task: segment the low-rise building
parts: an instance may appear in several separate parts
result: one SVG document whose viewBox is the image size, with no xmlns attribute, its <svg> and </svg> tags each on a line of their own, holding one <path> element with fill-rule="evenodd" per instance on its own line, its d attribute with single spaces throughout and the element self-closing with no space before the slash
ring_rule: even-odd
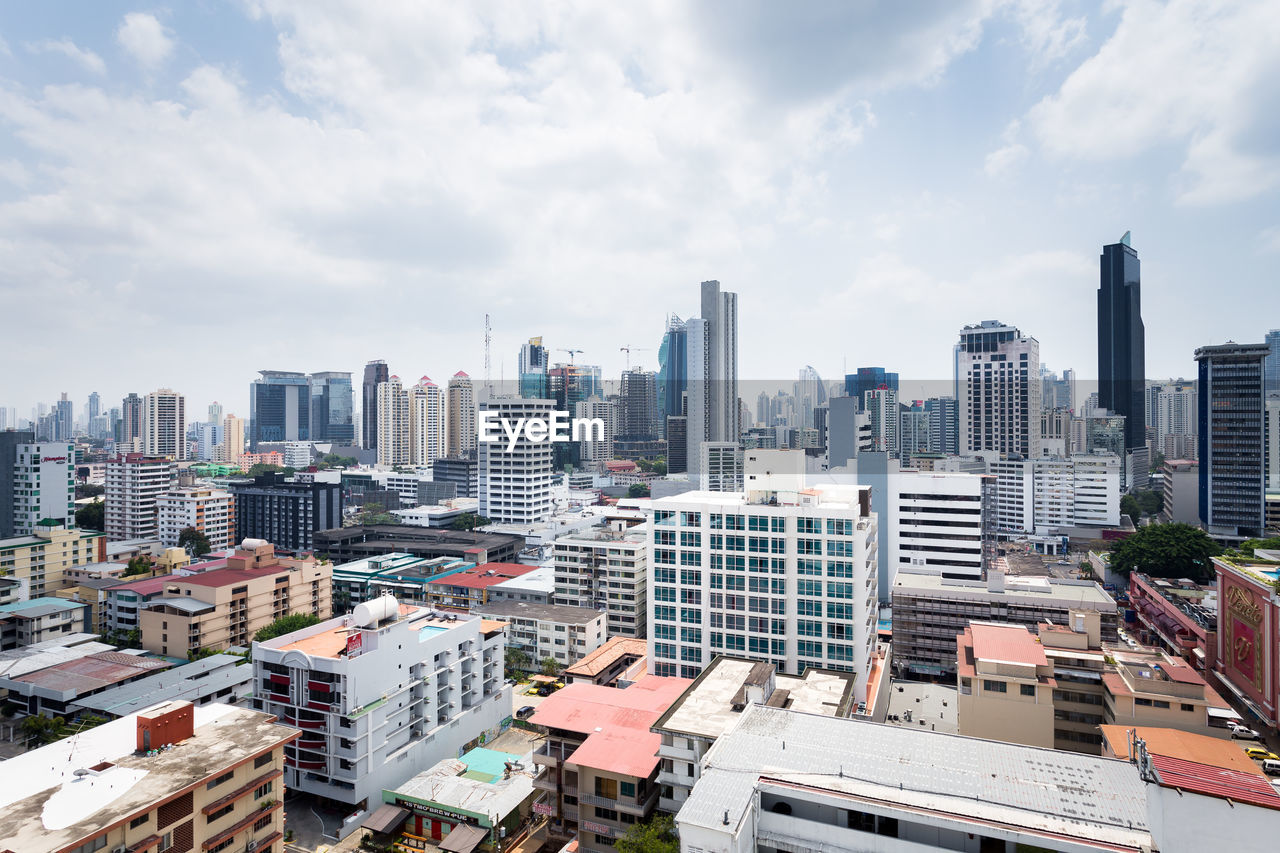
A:
<svg viewBox="0 0 1280 853">
<path fill-rule="evenodd" d="M 429 604 L 472 611 L 489 603 L 489 590 L 504 581 L 522 576 L 533 571 L 536 567 L 515 563 L 505 563 L 490 562 L 477 565 L 465 566 L 457 571 L 450 571 L 427 581 L 426 591 Z"/>
<path fill-rule="evenodd" d="M 335 566 L 333 570 L 333 596 L 335 613 L 347 612 L 356 604 L 374 599 L 384 594 L 392 594 L 405 603 L 425 604 L 429 599 L 426 586 L 428 581 L 441 575 L 474 566 L 464 561 L 447 557 L 427 558 L 401 553 L 390 553 L 384 555 L 366 558 Z"/>
<path fill-rule="evenodd" d="M 1163 497 L 1163 504 L 1160 514 L 1160 521 L 1164 523 L 1173 522 L 1199 525 L 1199 465 L 1195 460 L 1181 459 L 1167 459 L 1161 468 Z"/>
<path fill-rule="evenodd" d="M 627 687 L 647 674 L 647 643 L 642 639 L 626 637 L 610 637 L 603 645 L 564 669 L 560 675 L 565 684 L 584 683 L 615 687 Z"/>
<path fill-rule="evenodd" d="M 80 579 L 56 591 L 54 595 L 58 598 L 87 607 L 87 632 L 105 636 L 108 629 L 108 590 L 125 582 L 117 578 Z"/>
<path fill-rule="evenodd" d="M 292 788 L 365 811 L 378 807 L 384 790 L 396 789 L 420 768 L 457 754 L 478 739 L 495 737 L 511 713 L 511 699 L 503 682 L 504 625 L 464 614 L 446 614 L 386 597 L 357 605 L 352 613 L 253 646 L 254 706 L 304 730 L 302 736 L 286 753 L 286 783 Z"/>
<path fill-rule="evenodd" d="M 393 553 L 402 553 L 426 558 L 449 557 L 476 564 L 487 562 L 514 562 L 523 546 L 523 537 L 513 535 L 418 527 L 410 525 L 365 525 L 342 528 L 320 531 L 315 535 L 314 546 L 316 553 L 325 555 L 335 562 L 342 563 Z"/>
<path fill-rule="evenodd" d="M 248 660 L 240 655 L 216 654 L 180 666 L 171 670 L 162 670 L 78 699 L 68 707 L 71 714 L 86 713 L 109 719 L 135 713 L 162 702 L 185 701 L 197 706 L 213 703 L 239 704 L 252 690 L 253 669 Z"/>
<path fill-rule="evenodd" d="M 605 642 L 605 614 L 589 608 L 515 601 L 499 601 L 476 606 L 472 612 L 487 618 L 508 623 L 507 648 L 518 649 L 527 655 L 529 669 L 538 669 L 542 661 L 549 658 L 561 669 L 599 648 Z"/>
<path fill-rule="evenodd" d="M 623 521 L 609 523 L 606 527 L 558 537 L 553 544 L 555 586 L 554 603 L 603 609 L 606 614 L 609 636 L 646 637 L 648 532 L 645 526 L 632 526 Z"/>
<path fill-rule="evenodd" d="M 1267 726 L 1276 727 L 1280 719 L 1280 596 L 1276 589 L 1280 578 L 1280 551 L 1256 551 L 1253 558 L 1213 557 L 1216 575 L 1219 622 L 1216 669 L 1219 680 L 1250 713 L 1253 719 Z"/>
<path fill-rule="evenodd" d="M 22 853 L 65 853 L 69 851 L 198 851 L 253 850 L 257 853 L 282 853 L 284 824 L 282 771 L 285 745 L 298 736 L 297 730 L 280 725 L 270 715 L 218 703 L 196 708 L 185 702 L 168 702 L 120 718 L 8 760 L 0 782 L 0 850 Z"/>
<path fill-rule="evenodd" d="M 8 690 L 8 699 L 29 714 L 44 714 L 50 716 L 70 716 L 72 704 L 115 686 L 139 679 L 172 666 L 169 662 L 150 657 L 111 650 L 58 661 L 38 670 L 0 676 L 0 689 Z"/>
<path fill-rule="evenodd" d="M 501 582 L 489 588 L 488 595 L 490 601 L 523 601 L 542 604 L 554 604 L 555 586 L 555 573 L 552 567 L 543 565 L 536 567 L 528 573 Z"/>
<path fill-rule="evenodd" d="M 1211 672 L 1215 669 L 1217 652 L 1218 604 L 1216 587 L 1201 585 L 1189 579 L 1153 578 L 1136 571 L 1129 575 L 1129 608 L 1137 621 L 1128 628 L 1145 645 L 1156 646 L 1184 658 L 1200 672 Z"/>
<path fill-rule="evenodd" d="M 0 606 L 0 649 L 12 649 L 43 642 L 73 633 L 87 633 L 92 631 L 93 626 L 90 620 L 90 610 L 87 605 L 68 601 L 59 597 L 42 597 Z"/>
<path fill-rule="evenodd" d="M 65 571 L 75 567 L 105 561 L 106 537 L 100 532 L 59 525 L 37 525 L 30 534 L 0 540 L 0 604 L 9 603 L 52 594 L 63 586 Z"/>
</svg>

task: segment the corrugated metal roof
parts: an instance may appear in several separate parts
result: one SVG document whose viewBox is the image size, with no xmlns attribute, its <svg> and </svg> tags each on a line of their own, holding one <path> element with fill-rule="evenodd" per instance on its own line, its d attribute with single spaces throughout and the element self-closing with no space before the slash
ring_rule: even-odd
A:
<svg viewBox="0 0 1280 853">
<path fill-rule="evenodd" d="M 1151 761 L 1156 770 L 1158 780 L 1162 786 L 1218 798 L 1226 799 L 1272 809 L 1280 810 L 1280 796 L 1267 779 L 1263 776 L 1162 755 L 1150 755 Z"/>
</svg>

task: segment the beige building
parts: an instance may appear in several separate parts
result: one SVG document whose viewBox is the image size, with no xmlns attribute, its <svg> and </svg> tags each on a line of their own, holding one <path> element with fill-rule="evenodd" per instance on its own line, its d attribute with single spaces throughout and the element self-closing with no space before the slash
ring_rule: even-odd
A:
<svg viewBox="0 0 1280 853">
<path fill-rule="evenodd" d="M 283 616 L 303 612 L 325 620 L 331 613 L 331 564 L 317 562 L 314 557 L 295 559 L 275 557 L 274 546 L 261 540 L 246 539 L 222 566 L 167 581 L 162 596 L 150 601 L 139 612 L 142 647 L 159 655 L 183 657 L 196 650 L 207 649 L 223 650 L 232 646 L 249 646 L 256 632 Z"/>
<path fill-rule="evenodd" d="M 107 464 L 104 517 L 107 537 L 112 541 L 136 539 L 158 539 L 157 500 L 176 484 L 177 465 L 169 459 L 132 453 L 110 460 Z"/>
<path fill-rule="evenodd" d="M 0 782 L 0 850 L 30 853 L 79 853 L 83 851 L 254 851 L 258 853 L 283 853 L 284 747 L 301 734 L 267 714 L 217 703 L 199 707 L 173 700 L 121 718 L 5 761 L 6 772 Z"/>
<path fill-rule="evenodd" d="M 193 527 L 205 535 L 213 551 L 222 551 L 233 547 L 236 533 L 235 508 L 235 497 L 229 492 L 207 488 L 176 488 L 156 498 L 160 541 L 166 546 L 177 547 L 182 530 Z"/>
<path fill-rule="evenodd" d="M 217 455 L 219 462 L 236 463 L 245 452 L 245 420 L 232 414 L 227 414 L 223 420 L 223 442 L 219 447 Z"/>
<path fill-rule="evenodd" d="M 451 457 L 463 456 L 477 450 L 477 417 L 473 386 L 469 377 L 465 372 L 459 371 L 448 381 L 446 393 L 447 401 L 446 407 L 447 415 L 446 448 L 447 455 Z"/>
<path fill-rule="evenodd" d="M 1053 748 L 1053 670 L 1038 639 L 1021 626 L 974 622 L 959 635 L 957 664 L 960 687 L 957 703 L 960 734 L 1048 748 Z"/>
<path fill-rule="evenodd" d="M 0 540 L 0 605 L 53 594 L 64 585 L 64 574 L 68 569 L 105 561 L 106 536 L 101 532 L 57 525 L 38 526 L 28 535 Z"/>
</svg>

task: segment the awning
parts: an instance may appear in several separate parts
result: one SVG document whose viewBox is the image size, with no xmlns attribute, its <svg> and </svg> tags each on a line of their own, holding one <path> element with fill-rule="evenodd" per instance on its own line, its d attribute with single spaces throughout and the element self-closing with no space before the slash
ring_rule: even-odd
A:
<svg viewBox="0 0 1280 853">
<path fill-rule="evenodd" d="M 458 823 L 439 845 L 439 850 L 451 853 L 470 853 L 488 836 L 488 831 L 474 825 Z"/>
<path fill-rule="evenodd" d="M 410 814 L 407 809 L 391 804 L 383 804 L 361 823 L 364 828 L 379 834 L 388 834 L 399 828 Z"/>
<path fill-rule="evenodd" d="M 1232 709 L 1228 708 L 1219 708 L 1211 706 L 1207 708 L 1207 716 L 1215 718 L 1237 720 L 1241 719 L 1240 715 Z"/>
</svg>

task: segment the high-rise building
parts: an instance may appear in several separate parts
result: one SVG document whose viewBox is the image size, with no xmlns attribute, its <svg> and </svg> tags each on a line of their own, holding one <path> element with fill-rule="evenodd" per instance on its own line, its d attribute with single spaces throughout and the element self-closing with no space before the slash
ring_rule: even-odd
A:
<svg viewBox="0 0 1280 853">
<path fill-rule="evenodd" d="M 1059 409 L 1070 412 L 1074 409 L 1075 389 L 1075 371 L 1070 369 L 1064 370 L 1061 377 L 1041 365 L 1042 387 L 1042 405 L 1047 409 Z"/>
<path fill-rule="evenodd" d="M 1127 231 L 1120 242 L 1104 246 L 1100 260 L 1100 286 L 1097 293 L 1098 313 L 1098 350 L 1099 406 L 1126 417 L 1126 448 L 1131 449 L 1146 446 L 1145 392 L 1145 350 L 1144 327 L 1141 314 L 1140 265 L 1137 252 L 1131 247 Z"/>
<path fill-rule="evenodd" d="M 367 449 L 376 449 L 378 438 L 378 412 L 377 389 L 379 385 L 389 380 L 389 368 L 384 360 L 373 360 L 364 367 L 362 392 L 361 431 L 361 446 Z"/>
<path fill-rule="evenodd" d="M 597 419 L 604 424 L 604 436 L 599 438 L 595 432 L 579 442 L 579 457 L 584 468 L 602 468 L 603 464 L 614 458 L 614 445 L 619 417 L 618 406 L 613 402 L 594 397 L 588 400 L 577 403 L 573 411 L 575 417 L 581 419 Z"/>
<path fill-rule="evenodd" d="M 1261 536 L 1265 516 L 1264 365 L 1269 349 L 1266 344 L 1228 344 L 1198 348 L 1194 353 L 1198 363 L 1199 483 L 1200 519 L 1212 536 L 1246 537 Z"/>
<path fill-rule="evenodd" d="M 592 397 L 603 397 L 600 367 L 591 365 L 558 364 L 548 369 L 548 398 L 553 399 L 558 410 L 572 412 L 577 404 Z"/>
<path fill-rule="evenodd" d="M 341 484 L 317 482 L 303 483 L 287 482 L 283 474 L 277 472 L 259 475 L 252 484 L 235 485 L 231 488 L 235 498 L 236 541 L 261 539 L 281 549 L 296 552 L 312 550 L 315 546 L 315 533 L 340 528 L 342 524 L 343 498 Z"/>
<path fill-rule="evenodd" d="M 521 347 L 518 358 L 518 382 L 519 396 L 534 399 L 545 399 L 549 397 L 548 378 L 549 361 L 547 348 L 543 344 L 543 337 L 532 337 Z"/>
<path fill-rule="evenodd" d="M 552 604 L 588 607 L 605 612 L 607 636 L 646 637 L 647 590 L 647 536 L 639 530 L 615 530 L 607 528 L 593 528 L 586 531 L 557 537 L 553 545 L 555 590 Z"/>
<path fill-rule="evenodd" d="M 1152 385 L 1148 392 L 1149 408 L 1148 424 L 1151 428 L 1156 450 L 1162 452 L 1168 436 L 1195 436 L 1197 432 L 1197 392 L 1194 382 L 1179 381 Z"/>
<path fill-rule="evenodd" d="M 418 384 L 408 391 L 409 441 L 409 465 L 429 466 L 437 459 L 445 456 L 445 430 L 446 426 L 444 393 L 428 376 L 422 376 Z"/>
<path fill-rule="evenodd" d="M 619 420 L 617 434 L 620 438 L 645 440 L 656 439 L 662 435 L 660 413 L 657 396 L 657 374 L 637 368 L 622 373 L 619 397 Z"/>
<path fill-rule="evenodd" d="M 225 416 L 223 420 L 222 439 L 221 449 L 218 455 L 219 461 L 236 464 L 245 451 L 245 421 L 232 413 Z"/>
<path fill-rule="evenodd" d="M 377 427 L 377 461 L 378 465 L 393 466 L 410 464 L 409 394 L 404 389 L 398 375 L 391 375 L 387 381 L 378 385 L 376 397 Z"/>
<path fill-rule="evenodd" d="M 1269 352 L 1265 359 L 1265 391 L 1267 395 L 1280 395 L 1280 329 L 1272 329 L 1265 335 L 1265 343 L 1269 348 Z"/>
<path fill-rule="evenodd" d="M 74 436 L 74 414 L 73 405 L 66 392 L 63 391 L 54 411 L 55 416 L 53 433 L 50 437 L 55 441 L 70 441 Z"/>
<path fill-rule="evenodd" d="M 15 535 L 14 523 L 15 493 L 15 467 L 20 448 L 35 442 L 35 431 L 0 431 L 0 539 L 8 538 Z"/>
<path fill-rule="evenodd" d="M 687 334 L 684 322 L 676 314 L 668 315 L 666 331 L 659 349 L 658 393 L 661 418 L 684 415 L 684 396 L 687 390 L 688 363 L 687 350 Z"/>
<path fill-rule="evenodd" d="M 169 458 L 154 457 L 132 452 L 107 461 L 104 518 L 107 537 L 111 541 L 134 539 L 158 539 L 159 531 L 157 502 L 160 496 L 170 491 L 176 483 L 177 463 Z"/>
<path fill-rule="evenodd" d="M 924 407 L 929 417 L 929 452 L 951 456 L 959 454 L 958 404 L 954 397 L 935 397 L 925 400 Z"/>
<path fill-rule="evenodd" d="M 189 527 L 205 535 L 212 551 L 222 551 L 232 548 L 236 543 L 235 503 L 232 493 L 215 489 L 190 487 L 174 489 L 159 496 L 157 502 L 159 537 L 162 544 L 167 547 L 178 547 L 181 532 Z"/>
<path fill-rule="evenodd" d="M 799 371 L 799 377 L 793 388 L 797 411 L 797 422 L 793 425 L 800 429 L 807 429 L 814 427 L 814 412 L 816 408 L 824 404 L 827 400 L 826 388 L 820 376 L 812 366 L 807 365 Z"/>
<path fill-rule="evenodd" d="M 865 404 L 865 395 L 867 391 L 883 388 L 887 388 L 897 392 L 899 388 L 899 373 L 891 372 L 882 367 L 858 367 L 854 373 L 845 375 L 845 390 L 846 396 L 855 397 L 860 408 Z"/>
<path fill-rule="evenodd" d="M 355 430 L 351 373 L 330 371 L 311 374 L 309 378 L 310 388 L 310 440 L 320 442 L 327 442 L 340 445 L 351 445 L 355 443 Z"/>
<path fill-rule="evenodd" d="M 737 293 L 720 291 L 720 282 L 714 280 L 701 282 L 701 317 L 686 322 L 687 372 L 687 460 L 690 476 L 697 476 L 702 457 L 699 447 L 704 442 L 738 442 L 740 430 L 740 413 L 738 391 L 738 352 Z"/>
<path fill-rule="evenodd" d="M 479 442 L 479 515 L 501 523 L 527 523 L 543 521 L 552 514 L 553 443 L 549 441 L 533 442 L 523 431 L 511 447 L 506 440 Z M 514 424 L 521 418 L 541 418 L 549 422 L 556 405 L 551 399 L 543 400 L 503 397 L 481 403 L 480 413 L 491 412 L 495 422 Z"/>
<path fill-rule="evenodd" d="M 864 393 L 863 410 L 867 413 L 871 431 L 872 450 L 887 453 L 896 459 L 901 454 L 899 408 L 896 390 L 885 387 L 869 390 Z"/>
<path fill-rule="evenodd" d="M 669 415 L 666 419 L 667 461 L 667 469 L 669 474 L 683 473 L 687 472 L 687 452 L 688 448 L 687 433 L 688 420 L 686 416 Z"/>
<path fill-rule="evenodd" d="M 186 435 L 185 397 L 171 389 L 160 389 L 145 395 L 143 402 L 143 452 L 149 456 L 170 458 L 176 461 L 182 461 L 188 458 Z"/>
<path fill-rule="evenodd" d="M 126 446 L 126 448 L 132 449 L 135 441 L 142 439 L 143 433 L 143 400 L 135 393 L 130 393 L 122 400 L 121 415 L 121 430 L 118 441 Z"/>
<path fill-rule="evenodd" d="M 446 451 L 448 456 L 455 457 L 473 454 L 476 450 L 476 409 L 473 385 L 468 374 L 459 370 L 448 382 L 446 393 L 447 426 Z"/>
<path fill-rule="evenodd" d="M 962 328 L 956 357 L 960 408 L 959 417 L 961 453 L 989 450 L 1031 458 L 1040 455 L 1040 433 L 1042 384 L 1039 369 L 1039 345 L 1036 339 L 998 321 L 989 320 Z"/>
<path fill-rule="evenodd" d="M 261 378 L 251 382 L 250 399 L 250 450 L 257 453 L 260 443 L 311 440 L 311 397 L 308 379 L 305 373 L 287 371 L 259 370 Z"/>
<path fill-rule="evenodd" d="M 744 481 L 744 450 L 738 442 L 704 442 L 699 446 L 702 458 L 699 470 L 699 488 L 704 491 L 715 492 L 742 492 Z"/>
<path fill-rule="evenodd" d="M 221 424 L 223 419 L 223 407 L 217 400 L 208 405 L 208 422 L 212 423 Z"/>
<path fill-rule="evenodd" d="M 1273 495 L 1280 492 L 1280 396 L 1268 396 L 1265 402 L 1264 414 L 1265 460 L 1266 483 L 1265 488 L 1267 493 Z"/>
<path fill-rule="evenodd" d="M 101 414 L 101 398 L 99 393 L 95 391 L 90 393 L 86 409 L 87 419 L 90 423 Z"/>
<path fill-rule="evenodd" d="M 32 435 L 28 433 L 7 432 L 0 434 L 0 490 L 8 499 L 0 496 L 0 510 L 7 502 L 11 507 L 0 522 L 0 537 L 30 535 L 35 528 L 51 521 L 65 527 L 75 527 L 75 449 L 71 443 L 42 443 L 22 442 L 10 444 L 6 450 L 6 438 Z M 5 459 L 12 454 L 11 462 Z"/>
<path fill-rule="evenodd" d="M 900 458 L 906 460 L 915 455 L 930 452 L 930 417 L 924 406 L 924 401 L 917 400 L 907 404 L 899 404 L 899 431 Z"/>
</svg>

